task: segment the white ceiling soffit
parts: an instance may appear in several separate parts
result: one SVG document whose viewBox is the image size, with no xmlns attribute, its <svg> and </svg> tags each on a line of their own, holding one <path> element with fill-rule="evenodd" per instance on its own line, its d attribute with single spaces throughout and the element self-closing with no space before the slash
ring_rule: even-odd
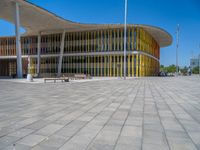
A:
<svg viewBox="0 0 200 150">
<path fill-rule="evenodd" d="M 43 32 L 50 33 L 59 32 L 62 30 L 66 30 L 66 32 L 72 32 L 79 31 L 92 30 L 108 28 L 121 28 L 124 26 L 121 24 L 83 24 L 74 22 L 67 20 L 64 19 L 36 5 L 26 1 L 22 0 L 0 0 L 0 18 L 1 18 L 8 21 L 8 22 L 15 23 L 15 3 L 18 2 L 20 7 L 20 23 L 23 28 L 25 28 L 26 32 L 25 35 L 35 35 L 39 33 L 39 32 Z M 172 42 L 172 38 L 170 34 L 162 29 L 155 27 L 144 25 L 127 25 L 130 26 L 135 26 L 144 28 L 145 30 L 151 34 L 161 47 L 169 46 Z"/>
</svg>

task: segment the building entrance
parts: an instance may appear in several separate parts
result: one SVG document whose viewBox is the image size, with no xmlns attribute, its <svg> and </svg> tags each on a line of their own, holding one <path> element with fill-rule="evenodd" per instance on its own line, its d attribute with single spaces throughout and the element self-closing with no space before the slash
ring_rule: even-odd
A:
<svg viewBox="0 0 200 150">
<path fill-rule="evenodd" d="M 16 64 L 16 60 L 0 60 L 0 76 L 4 76 L 2 77 L 6 76 L 15 77 L 16 75 L 16 68 L 17 68 Z"/>
</svg>

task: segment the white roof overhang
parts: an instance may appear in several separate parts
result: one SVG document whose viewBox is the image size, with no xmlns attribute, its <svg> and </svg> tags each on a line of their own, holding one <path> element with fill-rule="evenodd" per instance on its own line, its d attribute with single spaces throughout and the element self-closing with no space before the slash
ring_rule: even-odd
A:
<svg viewBox="0 0 200 150">
<path fill-rule="evenodd" d="M 19 3 L 20 11 L 20 23 L 22 27 L 26 29 L 25 35 L 36 35 L 41 32 L 46 33 L 50 33 L 61 32 L 62 30 L 66 30 L 66 32 L 74 32 L 79 31 L 94 30 L 110 28 L 121 28 L 124 26 L 121 24 L 83 24 L 74 22 L 67 20 L 64 19 L 36 5 L 26 1 L 22 0 L 0 0 L 0 18 L 12 23 L 15 23 L 15 2 Z M 136 26 L 141 27 L 147 31 L 156 40 L 160 46 L 161 47 L 169 46 L 172 42 L 172 38 L 170 34 L 164 30 L 163 29 L 151 26 L 143 25 L 127 25 L 132 27 Z"/>
</svg>

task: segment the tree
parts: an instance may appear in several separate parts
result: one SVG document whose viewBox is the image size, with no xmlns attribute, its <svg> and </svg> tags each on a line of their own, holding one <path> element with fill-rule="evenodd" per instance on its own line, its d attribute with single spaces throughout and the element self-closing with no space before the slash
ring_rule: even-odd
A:
<svg viewBox="0 0 200 150">
<path fill-rule="evenodd" d="M 167 67 L 166 68 L 167 72 L 170 73 L 175 73 L 176 71 L 176 67 L 173 63 L 173 65 L 171 65 Z"/>
<path fill-rule="evenodd" d="M 199 74 L 199 66 L 197 66 L 192 69 L 193 74 Z"/>
<path fill-rule="evenodd" d="M 164 65 L 160 65 L 160 71 L 165 71 L 165 66 Z"/>
<path fill-rule="evenodd" d="M 164 65 L 160 65 L 160 71 L 167 72 L 168 73 L 172 73 L 176 72 L 176 66 L 175 65 L 171 65 L 166 67 Z"/>
</svg>

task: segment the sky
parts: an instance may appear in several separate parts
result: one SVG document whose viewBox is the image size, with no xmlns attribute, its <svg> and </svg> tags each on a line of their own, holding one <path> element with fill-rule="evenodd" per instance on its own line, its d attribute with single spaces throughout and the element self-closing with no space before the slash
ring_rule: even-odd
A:
<svg viewBox="0 0 200 150">
<path fill-rule="evenodd" d="M 177 24 L 180 24 L 180 28 L 179 47 L 178 51 L 179 53 L 179 65 L 183 67 L 189 65 L 189 59 L 193 56 L 197 56 L 200 52 L 200 0 L 128 0 L 128 11 L 127 24 L 142 24 L 160 27 L 165 30 L 173 36 L 173 42 L 171 46 L 165 48 L 161 48 L 161 54 L 160 63 L 166 66 L 176 63 L 176 32 Z M 65 19 L 81 23 L 109 24 L 124 24 L 124 0 L 29 0 L 30 2 L 48 10 Z M 0 19 L 0 36 L 14 35 L 15 31 L 14 25 Z M 21 31 L 24 32 L 23 28 Z"/>
</svg>

